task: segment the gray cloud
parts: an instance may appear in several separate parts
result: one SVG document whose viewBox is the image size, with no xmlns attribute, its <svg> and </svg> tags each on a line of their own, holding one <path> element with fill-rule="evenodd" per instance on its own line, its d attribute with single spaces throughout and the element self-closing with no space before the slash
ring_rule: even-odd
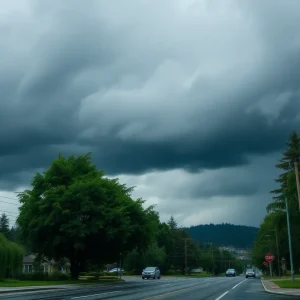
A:
<svg viewBox="0 0 300 300">
<path fill-rule="evenodd" d="M 81 154 L 92 150 L 95 163 L 110 176 L 125 174 L 132 177 L 150 172 L 168 172 L 174 170 L 185 170 L 184 176 L 193 182 L 185 181 L 186 198 L 191 199 L 231 196 L 250 197 L 265 192 L 262 182 L 255 177 L 253 157 L 268 156 L 275 158 L 274 154 L 281 150 L 291 131 L 300 125 L 299 53 L 300 41 L 298 22 L 300 15 L 300 2 L 291 0 L 288 4 L 280 1 L 204 1 L 125 1 L 60 1 L 56 0 L 48 3 L 39 1 L 20 1 L 17 6 L 8 1 L 2 1 L 0 26 L 1 66 L 0 83 L 0 189 L 11 190 L 28 184 L 34 171 L 47 167 L 59 152 Z M 246 181 L 241 173 L 246 169 L 252 173 Z M 219 179 L 213 187 L 207 184 L 215 178 Z M 227 185 L 231 177 L 237 184 Z"/>
</svg>

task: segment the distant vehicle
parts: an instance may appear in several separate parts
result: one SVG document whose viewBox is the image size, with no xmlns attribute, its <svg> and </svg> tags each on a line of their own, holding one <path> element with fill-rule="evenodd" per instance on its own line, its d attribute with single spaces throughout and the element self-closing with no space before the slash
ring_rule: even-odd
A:
<svg viewBox="0 0 300 300">
<path fill-rule="evenodd" d="M 155 267 L 146 267 L 142 272 L 142 279 L 148 278 L 147 279 L 151 278 L 155 279 L 157 279 L 155 278 L 160 279 L 160 272 L 159 268 Z"/>
<path fill-rule="evenodd" d="M 124 273 L 126 271 L 122 268 L 123 269 L 118 268 L 114 268 L 110 270 L 109 273 L 120 273 L 120 272 Z"/>
<path fill-rule="evenodd" d="M 236 270 L 234 269 L 228 269 L 226 272 L 226 277 L 236 277 Z"/>
<path fill-rule="evenodd" d="M 255 278 L 256 277 L 255 272 L 253 269 L 247 269 L 246 272 L 245 277 L 248 278 L 250 277 Z"/>
</svg>

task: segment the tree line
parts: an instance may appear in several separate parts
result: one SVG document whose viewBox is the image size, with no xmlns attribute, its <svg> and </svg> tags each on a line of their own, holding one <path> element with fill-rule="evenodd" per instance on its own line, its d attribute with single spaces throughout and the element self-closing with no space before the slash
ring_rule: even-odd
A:
<svg viewBox="0 0 300 300">
<path fill-rule="evenodd" d="M 216 245 L 221 246 L 232 246 L 235 248 L 251 249 L 252 247 L 258 231 L 257 227 L 246 226 L 223 223 L 224 224 L 216 224 L 198 225 L 187 228 L 193 239 L 201 243 L 210 242 Z"/>
<path fill-rule="evenodd" d="M 286 149 L 282 154 L 280 161 L 276 166 L 281 172 L 279 176 L 275 180 L 279 185 L 277 189 L 271 191 L 272 197 L 272 202 L 267 207 L 267 214 L 259 228 L 252 252 L 252 258 L 254 263 L 259 267 L 268 272 L 269 266 L 264 263 L 266 254 L 271 252 L 275 257 L 272 266 L 275 274 L 282 274 L 287 272 L 291 268 L 290 263 L 289 246 L 287 226 L 287 211 L 285 202 L 287 198 L 289 216 L 291 227 L 291 236 L 294 264 L 295 270 L 299 270 L 300 266 L 300 217 L 296 179 L 295 163 L 298 164 L 300 156 L 300 139 L 298 133 L 294 130 L 286 144 Z"/>
<path fill-rule="evenodd" d="M 238 260 L 228 251 L 221 251 L 214 245 L 201 244 L 194 241 L 187 230 L 178 226 L 176 221 L 172 216 L 168 222 L 162 222 L 154 206 L 146 207 L 144 199 L 132 199 L 132 188 L 120 183 L 118 179 L 111 179 L 106 177 L 103 171 L 99 171 L 92 162 L 91 154 L 65 157 L 61 155 L 51 163 L 50 167 L 43 173 L 36 173 L 32 180 L 30 189 L 24 191 L 18 194 L 20 205 L 16 228 L 6 234 L 23 246 L 25 250 L 33 252 L 44 258 L 53 259 L 58 262 L 68 260 L 71 265 L 70 269 L 72 279 L 77 279 L 81 272 L 102 270 L 107 263 L 119 262 L 126 270 L 140 275 L 143 268 L 150 265 L 160 266 L 163 274 L 180 272 L 187 273 L 193 268 L 201 267 L 208 272 L 215 274 L 225 272 L 226 268 L 233 267 L 241 271 L 244 267 L 242 262 Z"/>
</svg>

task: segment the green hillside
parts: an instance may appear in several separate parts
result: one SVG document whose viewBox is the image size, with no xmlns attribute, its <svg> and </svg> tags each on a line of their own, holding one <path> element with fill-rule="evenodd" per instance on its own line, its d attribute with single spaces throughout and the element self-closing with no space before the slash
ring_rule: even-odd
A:
<svg viewBox="0 0 300 300">
<path fill-rule="evenodd" d="M 193 226 L 187 229 L 190 234 L 194 240 L 200 243 L 212 243 L 218 246 L 232 246 L 236 248 L 252 248 L 252 246 L 259 228 L 254 227 L 237 225 L 229 224 L 219 224 L 215 225 L 213 224 L 208 225 L 201 225 Z"/>
</svg>

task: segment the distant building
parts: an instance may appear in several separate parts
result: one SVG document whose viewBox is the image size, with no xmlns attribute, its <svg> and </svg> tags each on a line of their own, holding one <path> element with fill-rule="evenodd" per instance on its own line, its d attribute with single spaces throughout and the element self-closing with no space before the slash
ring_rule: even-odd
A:
<svg viewBox="0 0 300 300">
<path fill-rule="evenodd" d="M 41 272 L 51 274 L 54 272 L 59 272 L 66 273 L 69 271 L 70 265 L 69 263 L 65 263 L 63 267 L 58 263 L 53 260 L 46 260 L 48 259 L 43 260 L 43 261 L 40 266 L 40 270 L 36 270 L 34 269 L 35 263 L 36 254 L 32 253 L 28 253 L 24 256 L 23 260 L 22 269 L 23 273 Z"/>
</svg>

